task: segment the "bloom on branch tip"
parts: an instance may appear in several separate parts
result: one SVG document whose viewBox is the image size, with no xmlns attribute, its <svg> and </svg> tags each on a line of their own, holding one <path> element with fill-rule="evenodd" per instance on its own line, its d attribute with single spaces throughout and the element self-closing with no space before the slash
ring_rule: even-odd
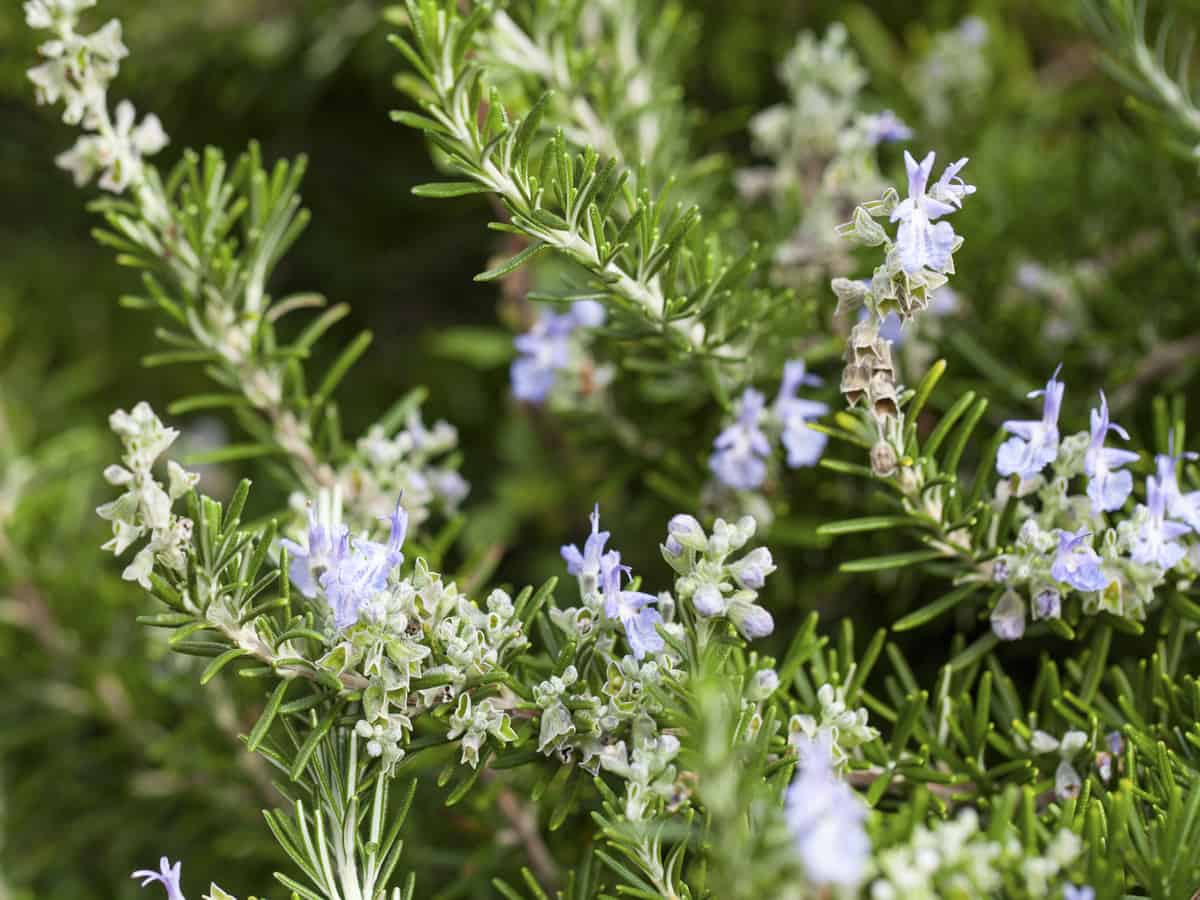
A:
<svg viewBox="0 0 1200 900">
<path fill-rule="evenodd" d="M 1057 379 L 1061 364 L 1042 390 L 1030 392 L 1029 398 L 1044 397 L 1043 415 L 1041 420 L 1010 420 L 1003 423 L 1003 428 L 1013 436 L 1002 444 L 997 454 L 996 469 L 1003 476 L 1018 475 L 1022 478 L 1031 478 L 1056 459 L 1059 447 L 1058 421 L 1065 385 Z"/>
<path fill-rule="evenodd" d="M 168 857 L 164 856 L 160 860 L 160 870 L 156 872 L 152 870 L 138 870 L 131 873 L 131 878 L 142 881 L 140 886 L 145 887 L 154 882 L 160 883 L 165 889 L 168 900 L 185 900 L 180 884 L 181 874 L 181 862 L 177 861 L 171 866 Z"/>
<path fill-rule="evenodd" d="M 1132 474 L 1122 468 L 1138 460 L 1138 454 L 1125 450 L 1104 447 L 1106 435 L 1111 431 L 1128 441 L 1128 433 L 1118 425 L 1110 422 L 1108 406 L 1104 392 L 1100 391 L 1100 409 L 1092 409 L 1090 417 L 1091 421 L 1090 442 L 1084 458 L 1084 468 L 1089 480 L 1087 493 L 1092 502 L 1092 508 L 1095 513 L 1115 511 L 1122 506 L 1132 491 Z"/>
<path fill-rule="evenodd" d="M 975 190 L 956 176 L 968 160 L 962 159 L 950 166 L 936 184 L 933 192 L 926 193 L 936 154 L 932 150 L 918 163 L 907 150 L 904 156 L 908 183 L 908 197 L 899 203 L 890 215 L 891 222 L 900 222 L 896 244 L 901 268 L 910 275 L 926 268 L 945 273 L 950 267 L 951 257 L 957 237 L 949 222 L 935 222 L 941 217 L 952 213 L 961 206 L 961 199 Z"/>
</svg>

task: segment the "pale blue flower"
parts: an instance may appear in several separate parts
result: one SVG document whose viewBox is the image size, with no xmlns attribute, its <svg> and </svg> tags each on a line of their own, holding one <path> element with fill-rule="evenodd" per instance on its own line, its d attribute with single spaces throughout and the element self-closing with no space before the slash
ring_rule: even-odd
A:
<svg viewBox="0 0 1200 900">
<path fill-rule="evenodd" d="M 835 885 L 853 888 L 862 883 L 867 871 L 871 847 L 865 828 L 867 808 L 852 788 L 839 778 L 833 768 L 832 749 L 828 735 L 823 734 L 815 741 L 803 741 L 799 747 L 801 767 L 785 796 L 785 809 L 788 826 L 808 879 L 813 885 Z"/>
<path fill-rule="evenodd" d="M 1090 543 L 1091 533 L 1085 529 L 1080 529 L 1077 533 L 1060 529 L 1058 538 L 1059 542 L 1057 552 L 1051 567 L 1051 576 L 1058 581 L 1067 584 L 1082 592 L 1092 592 L 1102 590 L 1111 582 L 1111 578 L 1102 572 L 1102 558 L 1095 552 Z"/>
<path fill-rule="evenodd" d="M 997 452 L 996 471 L 1003 476 L 1018 474 L 1022 478 L 1031 478 L 1057 458 L 1059 440 L 1058 421 L 1065 385 L 1057 380 L 1061 364 L 1047 383 L 1045 389 L 1028 393 L 1030 398 L 1044 396 L 1043 416 L 1041 420 L 1010 420 L 1003 423 L 1003 428 L 1014 436 L 1003 443 Z"/>
<path fill-rule="evenodd" d="M 1177 463 L 1182 459 L 1196 459 L 1198 454 L 1191 452 L 1185 452 L 1177 456 L 1173 454 L 1174 435 L 1171 437 L 1171 454 L 1161 454 L 1156 457 L 1156 468 L 1159 486 L 1165 501 L 1166 514 L 1187 523 L 1195 531 L 1200 532 L 1200 490 L 1184 493 L 1180 489 L 1176 474 Z"/>
<path fill-rule="evenodd" d="M 289 569 L 289 578 L 306 597 L 313 598 L 323 593 L 332 614 L 336 629 L 347 628 L 357 621 L 362 603 L 387 587 L 388 575 L 405 559 L 400 549 L 405 539 L 408 525 L 408 514 L 398 503 L 394 513 L 384 521 L 390 521 L 390 534 L 386 543 L 373 542 L 365 537 L 352 537 L 345 525 L 327 527 L 311 512 L 307 548 L 287 539 L 282 542 L 294 559 Z"/>
<path fill-rule="evenodd" d="M 720 481 L 731 488 L 742 490 L 753 490 L 760 486 L 765 478 L 767 469 L 766 460 L 770 453 L 770 444 L 760 425 L 764 409 L 764 397 L 759 391 L 747 388 L 739 403 L 736 421 L 722 430 L 714 442 L 715 452 L 711 455 L 709 463 L 711 470 Z"/>
<path fill-rule="evenodd" d="M 610 533 L 599 529 L 599 509 L 597 503 L 589 518 L 593 529 L 586 540 L 582 552 L 576 545 L 563 545 L 560 552 L 567 565 L 568 573 L 580 578 L 584 593 L 589 593 L 597 588 L 600 582 L 602 560 Z"/>
<path fill-rule="evenodd" d="M 810 427 L 812 420 L 827 413 L 829 408 L 826 404 L 797 396 L 800 386 L 819 386 L 822 382 L 818 376 L 807 373 L 805 361 L 798 359 L 786 362 L 779 391 L 774 402 L 774 413 L 783 425 L 781 439 L 787 453 L 786 463 L 791 468 L 814 466 L 820 458 L 827 443 L 826 435 Z"/>
<path fill-rule="evenodd" d="M 1084 459 L 1085 471 L 1089 478 L 1087 493 L 1095 513 L 1114 511 L 1122 506 L 1132 491 L 1132 474 L 1121 468 L 1138 460 L 1138 454 L 1130 451 L 1103 447 L 1107 432 L 1113 431 L 1125 440 L 1129 439 L 1128 433 L 1118 425 L 1110 422 L 1106 396 L 1100 391 L 1101 404 L 1099 409 L 1091 410 L 1091 440 Z"/>
<path fill-rule="evenodd" d="M 863 120 L 868 140 L 872 145 L 909 139 L 914 135 L 911 128 L 899 118 L 893 110 L 887 109 L 875 114 L 865 116 Z"/>
<path fill-rule="evenodd" d="M 152 870 L 137 870 L 130 875 L 135 880 L 140 879 L 142 888 L 154 882 L 158 882 L 165 888 L 168 900 L 185 900 L 180 884 L 181 874 L 181 862 L 177 861 L 174 865 L 170 864 L 168 857 L 164 856 L 160 858 L 160 870 L 156 872 Z"/>
<path fill-rule="evenodd" d="M 576 302 L 565 314 L 543 309 L 530 331 L 514 338 L 514 345 L 520 355 L 512 364 L 510 372 L 513 392 L 518 399 L 531 403 L 543 403 L 554 384 L 559 371 L 569 366 L 572 358 L 571 335 L 579 328 L 593 328 L 602 325 L 605 320 L 605 308 L 596 301 L 585 300 Z"/>
<path fill-rule="evenodd" d="M 665 643 L 655 627 L 663 621 L 661 614 L 652 606 L 658 599 L 653 595 L 642 592 L 623 590 L 621 586 L 622 576 L 629 576 L 629 568 L 620 564 L 620 555 L 614 551 L 605 555 L 602 561 L 602 577 L 605 613 L 608 618 L 618 620 L 624 629 L 629 646 L 635 658 L 640 660 L 648 653 L 657 653 L 663 649 Z"/>
<path fill-rule="evenodd" d="M 1186 555 L 1186 548 L 1175 540 L 1188 533 L 1190 527 L 1182 523 L 1166 519 L 1167 496 L 1159 479 L 1151 475 L 1146 481 L 1147 493 L 1146 518 L 1134 535 L 1130 555 L 1134 562 L 1143 565 L 1156 565 L 1165 571 L 1174 567 Z"/>
<path fill-rule="evenodd" d="M 1095 890 L 1090 886 L 1086 885 L 1076 886 L 1068 884 L 1064 886 L 1063 900 L 1095 900 Z"/>
<path fill-rule="evenodd" d="M 957 236 L 949 222 L 934 222 L 938 219 L 955 211 L 956 205 L 930 196 L 926 191 L 936 154 L 931 150 L 919 164 L 906 150 L 905 163 L 908 180 L 909 196 L 898 204 L 889 218 L 893 222 L 900 222 L 896 243 L 902 268 L 907 272 L 914 273 L 926 268 L 942 273 L 949 268 L 952 249 Z"/>
<path fill-rule="evenodd" d="M 963 157 L 947 166 L 938 180 L 930 191 L 932 196 L 951 205 L 956 208 L 961 208 L 963 200 L 977 191 L 976 187 L 967 183 L 958 174 L 969 161 L 967 157 Z"/>
<path fill-rule="evenodd" d="M 560 314 L 544 309 L 530 331 L 514 338 L 514 345 L 520 355 L 513 361 L 510 372 L 513 392 L 518 399 L 532 403 L 542 403 L 555 383 L 557 372 L 569 365 L 571 348 L 569 338 L 577 323 L 570 313 Z"/>
<path fill-rule="evenodd" d="M 281 544 L 288 552 L 291 560 L 288 571 L 291 582 L 309 599 L 317 598 L 319 591 L 318 576 L 330 566 L 339 545 L 349 532 L 347 525 L 339 523 L 328 526 L 319 519 L 315 507 L 310 507 L 307 546 L 303 546 L 289 539 L 282 539 Z"/>
</svg>

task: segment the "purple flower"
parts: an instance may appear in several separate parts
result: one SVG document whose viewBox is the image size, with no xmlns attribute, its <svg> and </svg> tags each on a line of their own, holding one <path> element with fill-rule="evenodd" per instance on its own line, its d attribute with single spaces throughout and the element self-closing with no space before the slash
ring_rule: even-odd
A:
<svg viewBox="0 0 1200 900">
<path fill-rule="evenodd" d="M 834 772 L 830 737 L 821 734 L 816 741 L 804 741 L 800 747 L 801 766 L 798 774 L 786 792 L 785 805 L 787 824 L 808 878 L 813 884 L 857 887 L 865 876 L 870 853 L 870 844 L 864 825 L 867 813 L 866 806 L 853 790 Z"/>
<path fill-rule="evenodd" d="M 905 272 L 914 273 L 926 267 L 942 273 L 948 269 L 956 236 L 952 226 L 946 222 L 933 223 L 938 219 L 955 211 L 956 206 L 928 195 L 926 190 L 936 155 L 931 150 L 919 164 L 906 150 L 905 163 L 909 186 L 909 196 L 894 209 L 889 220 L 900 223 L 896 241 L 901 265 Z M 955 165 L 961 168 L 964 159 Z"/>
<path fill-rule="evenodd" d="M 1051 576 L 1058 581 L 1067 584 L 1082 592 L 1092 592 L 1102 590 L 1111 582 L 1111 578 L 1103 573 L 1101 558 L 1090 545 L 1091 532 L 1081 528 L 1077 533 L 1060 529 L 1058 550 L 1051 567 Z"/>
<path fill-rule="evenodd" d="M 1195 531 L 1200 532 L 1200 490 L 1184 493 L 1180 490 L 1176 474 L 1177 463 L 1182 459 L 1196 459 L 1198 454 L 1191 452 L 1185 452 L 1177 456 L 1173 454 L 1174 438 L 1172 434 L 1171 443 L 1171 453 L 1156 455 L 1156 467 L 1159 487 L 1164 497 L 1167 514 L 1174 518 L 1183 520 Z"/>
<path fill-rule="evenodd" d="M 742 490 L 752 490 L 760 486 L 766 475 L 766 459 L 770 453 L 770 445 L 760 426 L 764 408 L 764 396 L 754 389 L 747 389 L 740 399 L 736 421 L 722 430 L 714 442 L 715 451 L 710 458 L 710 469 L 721 482 L 732 488 Z"/>
<path fill-rule="evenodd" d="M 1176 539 L 1188 533 L 1189 526 L 1166 518 L 1167 495 L 1159 478 L 1152 476 L 1146 480 L 1147 491 L 1146 520 L 1134 535 L 1130 555 L 1134 562 L 1143 565 L 1155 565 L 1166 571 L 1174 567 L 1185 555 L 1186 550 Z"/>
<path fill-rule="evenodd" d="M 774 413 L 783 425 L 781 440 L 787 452 L 787 464 L 791 469 L 816 465 L 827 443 L 827 436 L 810 427 L 810 421 L 828 412 L 828 405 L 800 397 L 796 395 L 801 386 L 818 386 L 822 383 L 820 377 L 806 373 L 806 364 L 802 359 L 786 362 L 779 391 L 774 402 Z"/>
<path fill-rule="evenodd" d="M 873 146 L 883 142 L 890 142 L 910 139 L 913 135 L 913 131 L 896 114 L 893 110 L 888 109 L 875 114 L 865 116 L 863 120 L 869 141 Z"/>
<path fill-rule="evenodd" d="M 659 612 L 652 607 L 657 598 L 647 593 L 623 590 L 621 586 L 621 577 L 629 575 L 629 568 L 621 565 L 619 555 L 614 551 L 604 555 L 602 577 L 605 613 L 608 618 L 618 620 L 625 631 L 627 642 L 635 658 L 640 660 L 648 653 L 657 653 L 663 649 L 665 643 L 655 627 L 663 621 Z"/>
<path fill-rule="evenodd" d="M 1061 364 L 1047 383 L 1045 389 L 1028 393 L 1030 398 L 1044 396 L 1043 416 L 1041 420 L 1010 420 L 1003 423 L 1004 429 L 1013 435 L 999 447 L 996 465 L 997 472 L 1003 476 L 1018 474 L 1022 478 L 1031 478 L 1057 458 L 1059 440 L 1058 419 L 1065 385 L 1057 379 Z"/>
<path fill-rule="evenodd" d="M 1104 443 L 1107 433 L 1112 430 L 1125 440 L 1129 439 L 1128 433 L 1118 425 L 1110 422 L 1106 396 L 1100 391 L 1101 404 L 1099 409 L 1091 411 L 1091 441 L 1085 454 L 1084 467 L 1089 480 L 1087 491 L 1094 513 L 1113 511 L 1121 507 L 1132 491 L 1132 474 L 1121 467 L 1138 461 L 1138 454 L 1126 450 L 1105 448 Z"/>
<path fill-rule="evenodd" d="M 156 872 L 152 870 L 136 870 L 130 875 L 134 879 L 141 879 L 141 886 L 145 887 L 154 882 L 158 882 L 165 888 L 168 900 L 185 900 L 180 884 L 181 872 L 181 862 L 177 862 L 171 865 L 167 857 L 160 857 L 160 870 Z"/>
<path fill-rule="evenodd" d="M 1095 900 L 1095 890 L 1090 886 L 1086 885 L 1076 886 L 1068 884 L 1064 886 L 1063 900 Z"/>
</svg>

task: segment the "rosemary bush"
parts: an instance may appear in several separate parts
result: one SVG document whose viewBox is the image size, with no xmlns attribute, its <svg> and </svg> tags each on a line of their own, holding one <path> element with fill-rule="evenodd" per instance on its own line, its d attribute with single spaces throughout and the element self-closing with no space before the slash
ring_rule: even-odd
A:
<svg viewBox="0 0 1200 900">
<path fill-rule="evenodd" d="M 0 808 L 0 898 L 138 896 L 139 887 L 216 900 L 260 892 L 306 900 L 408 900 L 413 897 L 924 898 L 1188 898 L 1200 894 L 1199 474 L 1189 447 L 1187 397 L 1198 375 L 1188 305 L 1196 268 L 1194 196 L 1200 125 L 1189 72 L 1195 11 L 1184 3 L 985 4 L 955 16 L 844 4 L 803 22 L 790 10 L 645 0 L 302 4 L 301 14 L 237 26 L 265 83 L 224 101 L 246 113 L 205 133 L 168 96 L 175 66 L 207 70 L 222 43 L 203 14 L 113 4 L 159 27 L 158 64 L 93 0 L 29 0 L 2 21 L 33 61 L 18 74 L 67 127 L 40 120 L 63 146 L 53 160 L 87 196 L 98 256 L 49 216 L 42 235 L 14 231 L 0 310 L 0 644 L 6 654 Z M 303 201 L 306 170 L 303 116 L 352 69 L 394 107 L 390 131 L 381 113 L 335 137 L 340 178 Z M 391 222 L 412 221 L 401 271 L 363 275 L 392 251 Z M 123 71 L 140 58 L 152 113 L 125 98 Z M 47 285 L 102 301 L 100 312 L 51 298 Z M 13 157 L 41 167 L 44 141 L 17 141 Z M 391 144 L 410 153 L 400 200 Z M 197 150 L 167 136 L 196 131 Z"/>
</svg>

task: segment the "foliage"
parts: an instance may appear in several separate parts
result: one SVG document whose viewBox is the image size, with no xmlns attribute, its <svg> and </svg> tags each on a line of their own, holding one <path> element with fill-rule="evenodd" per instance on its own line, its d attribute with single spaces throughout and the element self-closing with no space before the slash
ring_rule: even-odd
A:
<svg viewBox="0 0 1200 900">
<path fill-rule="evenodd" d="M 35 94 L 83 134 L 57 161 L 80 184 L 99 178 L 94 239 L 134 276 L 121 280 L 55 223 L 1 290 L 0 590 L 6 730 L 0 782 L 0 896 L 129 896 L 158 882 L 173 899 L 199 880 L 317 900 L 442 897 L 1190 897 L 1200 886 L 1200 685 L 1197 664 L 1200 487 L 1185 428 L 1196 346 L 1186 300 L 1194 274 L 1192 46 L 1170 23 L 1188 11 L 1089 1 L 1076 20 L 1037 5 L 986 4 L 967 17 L 841 4 L 806 32 L 787 10 L 623 1 L 308 5 L 295 19 L 252 8 L 253 26 L 114 2 L 128 24 L 93 25 L 88 1 L 30 0 L 22 17 L 38 34 Z M 353 120 L 319 100 L 354 75 L 376 86 L 396 67 L 404 105 L 341 174 L 350 202 L 321 186 L 301 200 L 308 159 L 294 152 L 303 108 Z M 173 73 L 140 43 L 156 29 L 180 29 L 178 66 L 206 70 L 228 28 L 267 75 L 226 98 L 246 118 L 197 128 L 167 97 Z M 357 281 L 390 242 L 397 217 L 409 227 L 405 281 L 437 268 L 451 302 L 421 300 L 429 336 L 412 341 L 386 277 Z M 421 141 L 446 179 L 396 186 L 390 144 Z M 64 285 L 97 304 L 84 318 L 22 315 Z M 111 96 L 122 65 L 154 107 L 163 121 Z M 173 150 L 165 128 L 194 140 L 248 141 L 245 152 Z M 1035 419 L 1024 396 L 1051 372 Z M 1136 99 L 1133 117 L 1095 59 Z M 97 423 L 109 408 L 120 457 Z M 130 359 L 170 376 L 145 383 Z"/>
</svg>

